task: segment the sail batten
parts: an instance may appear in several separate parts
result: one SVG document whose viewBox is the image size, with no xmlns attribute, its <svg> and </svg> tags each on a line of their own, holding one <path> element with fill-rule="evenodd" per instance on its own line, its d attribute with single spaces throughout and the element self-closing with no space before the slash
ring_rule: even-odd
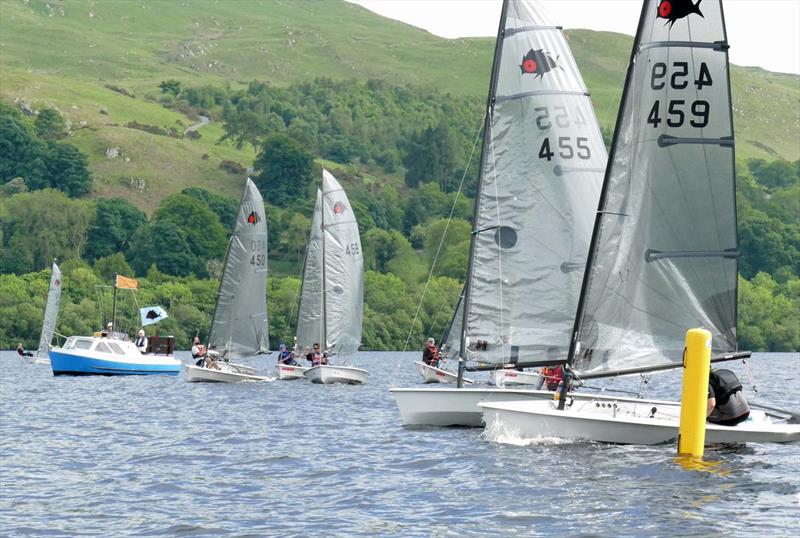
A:
<svg viewBox="0 0 800 538">
<path fill-rule="evenodd" d="M 634 44 L 596 220 L 570 354 L 574 368 L 581 373 L 604 374 L 680 363 L 686 329 L 700 326 L 712 331 L 714 354 L 736 351 L 737 239 L 736 230 L 734 146 L 726 36 L 721 1 L 704 2 L 701 17 L 692 1 L 648 0 L 644 3 Z"/>
<path fill-rule="evenodd" d="M 550 24 L 534 3 L 526 0 L 507 0 L 503 5 L 488 102 L 470 254 L 470 266 L 462 305 L 464 316 L 454 315 L 446 344 L 451 349 L 454 328 L 463 325 L 462 355 L 469 360 L 489 364 L 536 360 L 546 355 L 547 350 L 555 346 L 565 351 L 573 321 L 607 154 L 589 96 L 561 28 Z"/>
<path fill-rule="evenodd" d="M 235 227 L 229 242 L 209 336 L 209 347 L 223 352 L 229 357 L 243 357 L 269 351 L 268 322 L 266 307 L 266 291 L 268 270 L 267 261 L 267 227 L 263 200 L 255 184 L 248 179 L 239 207 Z"/>
</svg>

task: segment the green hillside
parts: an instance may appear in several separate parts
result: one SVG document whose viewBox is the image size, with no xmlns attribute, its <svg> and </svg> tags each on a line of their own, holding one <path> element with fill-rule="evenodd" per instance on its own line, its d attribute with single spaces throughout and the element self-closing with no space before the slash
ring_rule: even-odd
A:
<svg viewBox="0 0 800 538">
<path fill-rule="evenodd" d="M 200 140 L 163 137 L 124 127 L 130 121 L 181 131 L 197 119 L 166 109 L 159 103 L 158 83 L 169 78 L 180 80 L 185 86 L 212 85 L 239 87 L 256 78 L 279 86 L 323 76 L 338 80 L 375 78 L 481 98 L 486 92 L 493 38 L 446 40 L 343 1 L 285 1 L 271 0 L 236 2 L 143 0 L 88 3 L 79 1 L 7 0 L 0 3 L 0 97 L 7 101 L 24 101 L 34 107 L 55 106 L 74 127 L 70 141 L 88 154 L 95 177 L 95 195 L 124 195 L 149 212 L 163 195 L 193 184 L 234 195 L 239 189 L 239 176 L 218 169 L 224 158 L 249 166 L 255 154 L 216 143 L 223 131 L 215 122 L 200 129 Z M 800 119 L 797 104 L 800 97 L 800 77 L 735 67 L 732 75 L 738 157 L 795 160 L 800 158 Z M 578 30 L 569 33 L 570 42 L 593 97 L 598 115 L 604 127 L 613 127 L 631 39 L 619 34 Z M 122 158 L 107 158 L 109 148 L 121 148 Z"/>
</svg>

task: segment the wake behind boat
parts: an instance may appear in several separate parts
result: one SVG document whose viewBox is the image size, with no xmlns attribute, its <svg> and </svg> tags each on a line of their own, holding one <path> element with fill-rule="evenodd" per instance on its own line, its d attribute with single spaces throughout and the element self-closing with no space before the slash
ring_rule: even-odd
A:
<svg viewBox="0 0 800 538">
<path fill-rule="evenodd" d="M 186 378 L 189 382 L 221 382 L 264 381 L 272 378 L 256 375 L 256 370 L 249 366 L 228 362 L 233 359 L 268 353 L 268 330 L 266 288 L 267 284 L 267 226 L 263 200 L 255 184 L 248 177 L 240 203 L 234 230 L 228 244 L 220 286 L 212 319 L 207 356 L 196 364 L 185 366 Z"/>
</svg>

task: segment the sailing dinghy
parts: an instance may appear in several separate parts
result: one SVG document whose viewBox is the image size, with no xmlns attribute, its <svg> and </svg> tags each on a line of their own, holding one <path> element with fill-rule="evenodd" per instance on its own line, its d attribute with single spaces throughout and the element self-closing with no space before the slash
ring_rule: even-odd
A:
<svg viewBox="0 0 800 538">
<path fill-rule="evenodd" d="M 50 364 L 50 360 L 48 354 L 51 348 L 51 344 L 55 331 L 59 310 L 62 286 L 62 278 L 60 269 L 54 261 L 52 266 L 46 306 L 39 343 L 36 353 L 33 357 L 24 357 L 30 364 Z"/>
<path fill-rule="evenodd" d="M 611 153 L 599 204 L 568 356 L 567 371 L 581 380 L 682 367 L 685 330 L 700 326 L 712 332 L 712 361 L 738 358 L 736 351 L 738 251 L 735 196 L 734 143 L 729 78 L 728 47 L 721 0 L 694 3 L 666 0 L 645 0 L 627 72 Z M 680 404 L 655 408 L 635 402 L 604 406 L 568 401 L 565 387 L 558 402 L 546 401 L 482 403 L 488 439 L 497 439 L 509 434 L 517 440 L 550 437 L 628 444 L 654 444 L 674 440 L 678 436 Z M 735 426 L 707 425 L 705 443 L 787 442 L 800 440 L 800 424 L 778 423 L 762 412 L 752 411 L 749 419 Z M 678 9 L 688 3 L 693 9 Z"/>
<path fill-rule="evenodd" d="M 204 362 L 193 365 L 184 365 L 187 382 L 223 382 L 264 381 L 272 378 L 257 375 L 256 369 L 246 365 L 233 363 L 232 360 L 268 353 L 268 328 L 266 295 L 267 277 L 267 227 L 263 200 L 255 184 L 248 178 L 239 207 L 234 231 L 229 241 L 219 290 L 212 320 L 208 343 L 211 367 L 206 367 Z"/>
<path fill-rule="evenodd" d="M 508 376 L 496 377 L 498 385 L 515 380 L 531 381 L 538 376 L 519 372 L 516 368 L 549 366 L 548 351 L 554 348 L 563 364 L 580 288 L 607 155 L 586 85 L 582 79 L 561 27 L 549 22 L 538 4 L 528 0 L 507 0 L 503 3 L 490 82 L 467 275 L 463 297 L 459 302 L 443 342 L 444 353 L 455 362 L 462 358 L 470 366 L 467 370 L 508 370 Z M 481 425 L 481 411 L 476 404 L 483 399 L 513 399 L 521 395 L 502 388 L 418 388 L 391 388 L 405 425 Z M 524 397 L 552 398 L 552 391 L 526 391 Z"/>
<path fill-rule="evenodd" d="M 364 269 L 359 231 L 354 212 L 343 188 L 331 173 L 323 169 L 322 189 L 317 191 L 317 196 L 304 268 L 297 328 L 296 348 L 308 354 L 315 344 L 320 344 L 323 352 L 330 356 L 336 355 L 346 357 L 355 353 L 360 346 L 362 327 Z M 321 364 L 304 370 L 303 375 L 312 382 L 324 384 L 335 383 L 360 384 L 365 382 L 368 372 L 363 369 L 343 365 Z"/>
</svg>

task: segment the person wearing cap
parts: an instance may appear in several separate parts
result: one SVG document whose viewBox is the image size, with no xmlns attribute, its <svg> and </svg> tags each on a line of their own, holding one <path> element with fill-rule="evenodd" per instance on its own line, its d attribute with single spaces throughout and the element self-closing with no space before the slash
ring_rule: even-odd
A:
<svg viewBox="0 0 800 538">
<path fill-rule="evenodd" d="M 423 351 L 423 355 L 422 359 L 425 364 L 434 367 L 438 367 L 441 356 L 439 350 L 435 344 L 435 339 L 431 337 L 432 338 L 428 338 L 426 346 Z"/>
<path fill-rule="evenodd" d="M 297 365 L 297 363 L 294 359 L 292 352 L 285 347 L 287 346 L 283 343 L 280 343 L 279 348 L 279 352 L 277 360 L 279 364 L 290 365 Z"/>
<path fill-rule="evenodd" d="M 108 322 L 105 329 L 101 332 L 101 337 L 109 337 L 112 335 L 113 329 L 113 324 L 112 322 Z"/>
<path fill-rule="evenodd" d="M 137 338 L 135 344 L 142 354 L 146 354 L 148 345 L 148 340 L 143 329 L 138 330 Z"/>
</svg>

